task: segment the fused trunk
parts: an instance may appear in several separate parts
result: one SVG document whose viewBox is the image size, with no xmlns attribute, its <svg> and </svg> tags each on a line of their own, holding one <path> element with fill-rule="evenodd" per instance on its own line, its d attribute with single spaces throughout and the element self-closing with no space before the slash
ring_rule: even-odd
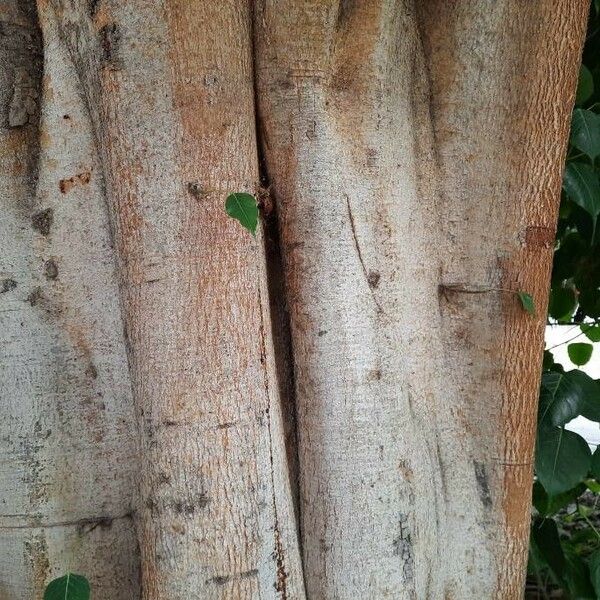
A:
<svg viewBox="0 0 600 600">
<path fill-rule="evenodd" d="M 81 81 L 98 141 L 117 256 L 134 399 L 141 438 L 140 496 L 136 516 L 140 544 L 143 599 L 187 599 L 191 593 L 202 598 L 302 598 L 303 594 L 271 338 L 264 256 L 261 245 L 227 216 L 223 208 L 227 192 L 255 189 L 258 183 L 255 137 L 250 4 L 237 1 L 208 3 L 197 0 L 174 0 L 165 4 L 137 0 L 125 2 L 65 2 L 51 2 Z"/>
<path fill-rule="evenodd" d="M 118 600 L 248 599 L 301 600 L 518 598 L 522 594 L 529 522 L 533 439 L 545 309 L 562 165 L 587 9 L 584 0 L 469 2 L 390 0 L 36 0 L 0 0 L 0 96 L 3 172 L 0 181 L 0 320 L 2 420 L 0 442 L 0 598 L 39 598 L 48 579 L 68 570 L 89 576 L 94 597 Z M 256 240 L 224 213 L 225 197 L 235 191 L 254 191 L 274 214 Z M 518 304 L 517 290 L 532 294 L 538 313 L 531 317 Z"/>
<path fill-rule="evenodd" d="M 300 471 L 300 513 L 307 595 L 311 598 L 516 598 L 522 594 L 529 522 L 533 441 L 547 291 L 565 145 L 588 2 L 385 2 L 264 2 L 255 15 L 262 147 L 279 217 L 294 348 Z M 539 313 L 533 318 L 519 306 L 516 291 L 532 293 Z"/>
</svg>

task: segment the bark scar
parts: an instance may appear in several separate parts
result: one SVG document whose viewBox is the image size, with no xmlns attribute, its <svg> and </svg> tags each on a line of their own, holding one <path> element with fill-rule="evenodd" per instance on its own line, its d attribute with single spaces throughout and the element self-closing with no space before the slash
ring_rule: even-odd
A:
<svg viewBox="0 0 600 600">
<path fill-rule="evenodd" d="M 490 509 L 493 505 L 493 501 L 489 484 L 489 480 L 486 467 L 484 463 L 477 461 L 473 461 L 475 476 L 479 492 L 480 498 L 484 508 Z"/>
<path fill-rule="evenodd" d="M 354 219 L 351 208 L 349 197 L 347 194 L 344 194 L 346 201 L 347 210 L 355 249 L 366 281 L 370 291 L 371 295 L 379 313 L 383 313 L 384 312 L 373 291 L 379 284 L 380 274 L 376 271 L 371 271 L 367 270 L 358 241 Z"/>
<path fill-rule="evenodd" d="M 224 585 L 233 580 L 245 579 L 248 578 L 257 577 L 259 573 L 257 569 L 252 569 L 244 572 L 225 575 L 218 575 L 213 577 L 206 581 L 206 583 L 213 583 L 217 585 Z"/>
<path fill-rule="evenodd" d="M 132 518 L 134 513 L 128 512 L 121 515 L 113 516 L 99 516 L 82 518 L 77 520 L 69 520 L 54 522 L 37 522 L 36 518 L 30 522 L 11 525 L 0 525 L 0 530 L 35 529 L 42 529 L 61 528 L 75 526 L 80 535 L 91 532 L 97 527 L 107 528 L 112 525 L 113 521 Z M 0 515 L 0 517 L 13 517 L 17 515 Z"/>
</svg>

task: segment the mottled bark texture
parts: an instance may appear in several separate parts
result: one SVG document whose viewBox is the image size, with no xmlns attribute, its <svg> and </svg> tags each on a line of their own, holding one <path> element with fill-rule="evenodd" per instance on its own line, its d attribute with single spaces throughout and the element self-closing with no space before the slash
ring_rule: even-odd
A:
<svg viewBox="0 0 600 600">
<path fill-rule="evenodd" d="M 300 509 L 304 565 L 308 598 L 493 598 L 514 599 L 522 594 L 529 522 L 532 452 L 548 281 L 564 151 L 588 6 L 586 1 L 331 1 L 261 0 L 256 10 L 257 88 L 263 152 L 278 212 L 294 347 L 300 471 Z M 512 290 L 525 290 L 533 294 L 539 312 L 534 319 L 522 310 Z"/>
<path fill-rule="evenodd" d="M 88 575 L 97 600 L 270 599 L 274 600 L 513 599 L 522 595 L 529 517 L 533 439 L 545 308 L 562 165 L 587 11 L 584 0 L 427 0 L 25 0 L 0 0 L 0 203 L 0 410 L 0 599 L 39 598 L 49 579 L 68 570 Z M 224 212 L 226 193 L 244 190 L 261 194 L 265 227 L 255 240 Z M 517 305 L 515 290 L 531 292 L 539 312 L 532 318 Z"/>
<path fill-rule="evenodd" d="M 34 2 L 13 0 L 0 3 L 0 417 L 0 597 L 4 600 L 40 599 L 46 582 L 68 570 L 86 573 L 101 598 L 130 600 L 138 595 L 138 561 L 131 500 L 136 450 L 130 385 L 123 341 L 114 258 L 108 228 L 102 180 L 86 110 L 82 102 L 76 75 L 47 15 L 37 17 Z M 43 51 L 40 23 L 44 25 Z"/>
<path fill-rule="evenodd" d="M 147 600 L 183 600 L 192 594 L 200 598 L 303 598 L 303 592 L 272 347 L 263 247 L 226 214 L 223 207 L 227 192 L 254 189 L 259 179 L 255 135 L 250 3 L 242 2 L 158 1 L 99 2 L 49 1 L 80 80 L 98 145 L 118 264 L 134 401 L 140 433 L 140 491 L 136 514 L 141 555 L 142 597 Z"/>
</svg>

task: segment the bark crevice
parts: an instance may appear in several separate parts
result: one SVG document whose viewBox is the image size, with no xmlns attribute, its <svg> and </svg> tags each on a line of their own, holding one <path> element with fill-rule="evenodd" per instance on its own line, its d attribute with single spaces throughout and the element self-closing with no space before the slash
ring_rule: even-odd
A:
<svg viewBox="0 0 600 600">
<path fill-rule="evenodd" d="M 266 131 L 262 119 L 258 84 L 255 21 L 258 17 L 256 13 L 252 15 L 251 30 L 254 106 L 259 180 L 258 192 L 265 256 L 271 333 L 274 351 L 274 358 L 285 440 L 286 455 L 295 519 L 295 528 L 298 533 L 298 546 L 302 558 L 301 514 L 299 474 L 299 460 L 297 434 L 297 410 L 295 390 L 294 356 L 290 320 L 286 295 L 285 272 L 278 221 L 278 212 L 276 191 L 268 171 L 265 151 L 267 146 Z"/>
</svg>

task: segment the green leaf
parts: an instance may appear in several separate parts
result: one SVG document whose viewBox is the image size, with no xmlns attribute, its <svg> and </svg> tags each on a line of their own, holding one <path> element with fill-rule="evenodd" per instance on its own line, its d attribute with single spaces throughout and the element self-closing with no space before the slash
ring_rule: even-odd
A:
<svg viewBox="0 0 600 600">
<path fill-rule="evenodd" d="M 80 575 L 68 573 L 67 574 L 50 582 L 45 591 L 44 596 L 44 600 L 89 600 L 90 596 L 90 587 L 86 578 Z"/>
<path fill-rule="evenodd" d="M 597 550 L 590 556 L 589 561 L 590 577 L 594 588 L 598 597 L 600 597 L 600 550 Z"/>
<path fill-rule="evenodd" d="M 560 428 L 539 427 L 536 445 L 536 451 L 535 468 L 538 478 L 545 489 L 552 496 L 560 494 L 573 488 L 577 485 L 586 477 L 589 470 L 591 459 L 591 452 L 585 440 L 576 433 Z"/>
<path fill-rule="evenodd" d="M 566 372 L 554 370 L 557 365 L 553 365 L 551 372 L 544 373 L 542 377 L 542 385 L 540 389 L 539 426 L 547 427 L 553 424 L 560 424 L 560 421 L 569 415 L 578 416 L 572 414 L 578 406 L 579 414 L 591 420 L 600 422 L 600 384 L 581 370 L 575 369 Z M 557 386 L 554 396 L 550 395 L 543 387 L 552 389 L 553 384 Z M 565 378 L 558 381 L 550 376 L 554 373 Z"/>
<path fill-rule="evenodd" d="M 567 546 L 564 550 L 566 561 L 565 575 L 564 578 L 570 593 L 570 597 L 579 600 L 597 600 L 590 577 L 589 567 L 583 559 L 577 555 L 575 551 Z"/>
<path fill-rule="evenodd" d="M 543 357 L 543 363 L 542 365 L 544 370 L 549 370 L 554 364 L 554 356 L 552 352 L 548 350 L 544 350 Z"/>
<path fill-rule="evenodd" d="M 586 487 L 592 492 L 596 494 L 600 493 L 600 483 L 594 479 L 587 479 L 585 482 Z M 592 474 L 594 471 L 594 455 L 592 455 L 592 464 L 591 468 Z"/>
<path fill-rule="evenodd" d="M 561 426 L 580 415 L 585 406 L 587 387 L 582 385 L 577 374 L 579 372 L 575 370 L 563 373 L 551 371 L 543 373 L 540 390 L 539 409 L 539 415 L 538 419 L 541 426 Z"/>
<path fill-rule="evenodd" d="M 242 226 L 252 233 L 255 237 L 258 220 L 258 207 L 255 197 L 248 193 L 239 192 L 230 194 L 226 200 L 225 207 L 226 211 L 229 216 L 238 220 Z"/>
<path fill-rule="evenodd" d="M 573 276 L 582 260 L 586 255 L 588 251 L 588 245 L 578 232 L 574 231 L 570 231 L 564 238 L 560 240 L 560 247 L 555 251 L 552 277 L 553 285 L 557 285 L 564 280 L 569 279 Z"/>
<path fill-rule="evenodd" d="M 557 287 L 551 290 L 549 309 L 549 313 L 551 317 L 559 321 L 566 320 L 570 320 L 577 306 L 577 302 L 575 294 L 572 288 Z"/>
<path fill-rule="evenodd" d="M 563 493 L 553 496 L 549 496 L 539 481 L 536 481 L 533 486 L 533 505 L 542 517 L 548 517 L 558 512 L 559 510 L 572 503 L 587 490 L 587 484 L 581 483 L 574 488 Z"/>
<path fill-rule="evenodd" d="M 600 290 L 595 288 L 581 290 L 578 298 L 580 307 L 584 312 L 587 315 L 593 318 L 600 318 Z"/>
<path fill-rule="evenodd" d="M 591 165 L 578 162 L 572 162 L 566 166 L 563 181 L 563 188 L 570 199 L 590 214 L 594 220 L 600 212 L 600 184 L 597 174 Z"/>
<path fill-rule="evenodd" d="M 571 144 L 583 152 L 593 160 L 600 154 L 600 116 L 589 110 L 578 108 L 573 111 L 571 127 Z"/>
<path fill-rule="evenodd" d="M 584 401 L 582 406 L 581 415 L 592 421 L 600 422 L 600 384 L 581 370 L 573 370 L 568 372 L 581 388 Z"/>
<path fill-rule="evenodd" d="M 557 581 L 561 582 L 566 566 L 566 559 L 560 541 L 556 524 L 553 519 L 536 519 L 533 523 L 531 529 L 531 540 L 538 562 L 543 562 L 550 569 Z"/>
<path fill-rule="evenodd" d="M 572 363 L 578 366 L 585 365 L 590 359 L 592 355 L 593 349 L 593 345 L 586 343 L 572 343 L 567 345 L 567 349 L 568 355 Z"/>
<path fill-rule="evenodd" d="M 600 481 L 600 446 L 598 446 L 594 452 L 592 456 L 591 465 L 591 473 L 594 478 L 598 481 Z"/>
<path fill-rule="evenodd" d="M 533 540 L 530 538 L 529 552 L 528 556 L 527 571 L 527 575 L 532 577 L 541 574 L 546 565 L 539 555 L 539 551 Z"/>
<path fill-rule="evenodd" d="M 594 83 L 592 74 L 586 66 L 582 64 L 580 69 L 576 97 L 576 104 L 579 105 L 588 100 L 592 95 L 594 91 Z"/>
<path fill-rule="evenodd" d="M 523 291 L 516 291 L 517 295 L 525 311 L 532 315 L 535 315 L 535 307 L 533 299 L 531 295 Z"/>
<path fill-rule="evenodd" d="M 600 325 L 589 325 L 583 324 L 580 328 L 581 330 L 590 341 L 595 342 L 600 342 Z"/>
</svg>

